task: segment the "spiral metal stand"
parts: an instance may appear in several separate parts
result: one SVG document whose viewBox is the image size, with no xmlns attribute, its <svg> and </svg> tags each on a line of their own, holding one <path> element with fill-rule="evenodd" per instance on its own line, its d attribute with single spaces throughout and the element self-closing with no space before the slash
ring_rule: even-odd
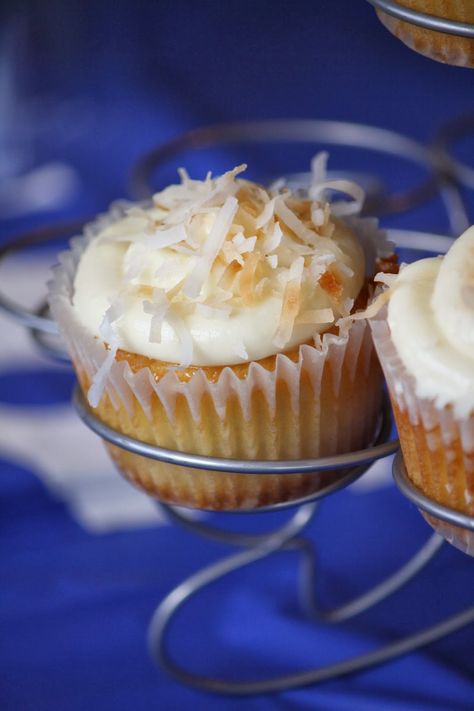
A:
<svg viewBox="0 0 474 711">
<path fill-rule="evenodd" d="M 189 577 L 168 594 L 153 614 L 148 635 L 151 654 L 158 664 L 179 681 L 209 692 L 244 695 L 274 692 L 322 682 L 366 669 L 417 649 L 474 622 L 474 605 L 434 625 L 367 653 L 317 668 L 255 681 L 217 679 L 196 674 L 173 659 L 168 649 L 170 632 L 176 613 L 197 593 L 228 574 L 283 550 L 295 551 L 302 560 L 298 584 L 301 609 L 309 619 L 326 624 L 342 623 L 370 609 L 401 589 L 431 561 L 443 544 L 443 538 L 435 532 L 404 565 L 366 592 L 336 608 L 326 610 L 318 601 L 315 558 L 312 542 L 300 535 L 317 511 L 318 500 L 343 488 L 361 476 L 375 460 L 392 454 L 398 449 L 398 442 L 389 440 L 392 421 L 387 400 L 383 405 L 378 436 L 372 447 L 362 451 L 318 459 L 290 461 L 243 461 L 206 457 L 159 448 L 124 435 L 99 422 L 77 388 L 73 401 L 80 418 L 98 435 L 117 446 L 146 457 L 181 466 L 232 473 L 286 476 L 290 474 L 342 468 L 348 471 L 336 481 L 303 499 L 268 508 L 296 508 L 284 525 L 264 534 L 232 533 L 193 519 L 182 509 L 163 503 L 159 504 L 171 520 L 198 535 L 243 549 L 207 566 Z M 373 214 L 392 214 L 417 206 L 433 195 L 440 194 L 444 202 L 453 232 L 457 235 L 469 222 L 460 190 L 461 185 L 474 187 L 474 179 L 469 167 L 454 161 L 449 152 L 451 143 L 471 128 L 474 122 L 441 131 L 432 149 L 391 131 L 374 127 L 330 121 L 260 121 L 216 126 L 192 131 L 147 154 L 136 164 L 131 177 L 131 189 L 135 196 L 148 197 L 153 191 L 151 176 L 164 163 L 185 151 L 232 143 L 285 141 L 340 145 L 367 149 L 399 157 L 421 166 L 428 175 L 419 185 L 407 191 L 391 194 L 375 189 L 369 210 Z M 0 308 L 28 329 L 42 351 L 56 358 L 66 359 L 61 344 L 55 337 L 57 331 L 45 304 L 31 312 L 0 292 Z M 399 454 L 394 462 L 394 477 L 403 494 L 428 514 L 473 532 L 474 521 L 429 501 L 407 479 Z M 368 0 L 373 4 L 399 17 L 442 31 L 474 36 L 474 28 L 426 16 L 385 0 Z M 0 249 L 0 260 L 9 253 L 46 240 L 75 233 L 82 223 L 44 228 L 14 241 Z M 389 236 L 404 248 L 446 251 L 451 241 L 448 237 L 395 230 Z"/>
<path fill-rule="evenodd" d="M 301 556 L 299 594 L 302 610 L 310 619 L 329 624 L 346 621 L 380 603 L 405 585 L 427 565 L 443 544 L 443 538 L 434 533 L 415 555 L 397 571 L 363 594 L 337 608 L 323 609 L 317 602 L 315 557 L 312 543 L 299 535 L 315 514 L 318 500 L 346 486 L 364 473 L 374 460 L 394 453 L 398 447 L 398 441 L 387 441 L 391 428 L 390 410 L 386 401 L 383 410 L 380 431 L 374 446 L 362 451 L 318 459 L 289 461 L 246 461 L 207 457 L 165 449 L 136 440 L 103 424 L 89 408 L 77 387 L 73 398 L 76 410 L 85 424 L 109 442 L 136 454 L 176 465 L 246 474 L 288 474 L 351 467 L 346 477 L 298 502 L 285 503 L 285 507 L 299 506 L 288 522 L 272 532 L 259 535 L 231 533 L 191 520 L 186 514 L 170 505 L 160 504 L 171 519 L 180 523 L 193 532 L 227 544 L 241 546 L 244 550 L 221 559 L 195 573 L 171 591 L 157 608 L 152 618 L 148 634 L 150 651 L 157 663 L 179 681 L 214 693 L 247 695 L 274 692 L 329 680 L 371 667 L 414 650 L 457 630 L 474 621 L 474 606 L 439 623 L 374 651 L 333 664 L 301 672 L 255 681 L 235 681 L 202 676 L 180 666 L 169 654 L 167 645 L 170 628 L 176 613 L 194 595 L 212 583 L 229 574 L 279 551 L 292 550 Z"/>
</svg>

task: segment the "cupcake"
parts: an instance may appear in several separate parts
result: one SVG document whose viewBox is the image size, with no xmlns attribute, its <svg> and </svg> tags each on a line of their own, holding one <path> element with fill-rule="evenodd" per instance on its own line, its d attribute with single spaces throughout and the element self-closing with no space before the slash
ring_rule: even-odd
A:
<svg viewBox="0 0 474 711">
<path fill-rule="evenodd" d="M 388 384 L 408 476 L 415 486 L 431 499 L 469 516 L 474 516 L 474 226 L 454 242 L 445 256 L 420 260 L 402 268 L 382 297 L 389 299 L 385 314 L 380 312 L 371 323 L 376 347 Z M 443 529 L 456 545 L 474 555 L 474 536 L 467 531 L 460 533 L 451 526 L 443 524 Z"/>
<path fill-rule="evenodd" d="M 474 39 L 452 35 L 427 29 L 405 21 L 400 20 L 381 10 L 377 10 L 377 14 L 384 25 L 405 44 L 412 49 L 430 58 L 441 62 L 459 66 L 474 67 Z M 470 0 L 398 0 L 398 4 L 423 13 L 450 20 L 474 24 L 474 3 Z"/>
<path fill-rule="evenodd" d="M 355 218 L 364 196 L 360 188 L 346 181 L 324 181 L 324 154 L 314 161 L 314 179 L 308 194 L 296 194 L 284 188 L 269 190 L 241 178 L 243 165 L 219 177 L 193 180 L 181 170 L 181 183 L 164 189 L 145 204 L 116 204 L 71 242 L 71 250 L 62 254 L 50 286 L 50 306 L 66 342 L 83 391 L 99 420 L 127 435 L 166 448 L 196 454 L 236 459 L 265 460 L 313 458 L 361 449 L 373 440 L 377 427 L 381 393 L 381 374 L 366 321 L 347 325 L 347 316 L 358 306 L 365 306 L 379 258 L 390 258 L 391 250 L 372 221 Z M 120 471 L 137 486 L 165 502 L 207 509 L 249 509 L 301 498 L 343 475 L 339 472 L 281 475 L 236 474 L 191 469 L 148 459 L 106 444 Z M 330 205 L 324 197 L 329 188 L 348 192 L 353 197 Z"/>
</svg>

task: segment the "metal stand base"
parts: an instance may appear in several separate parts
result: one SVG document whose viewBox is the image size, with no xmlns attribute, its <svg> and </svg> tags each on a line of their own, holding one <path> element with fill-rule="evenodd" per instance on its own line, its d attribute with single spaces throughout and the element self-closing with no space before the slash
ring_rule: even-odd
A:
<svg viewBox="0 0 474 711">
<path fill-rule="evenodd" d="M 191 522 L 187 517 L 171 507 L 161 504 L 174 521 L 179 521 L 196 532 L 232 544 L 245 546 L 245 550 L 219 560 L 195 573 L 171 591 L 155 611 L 149 629 L 149 647 L 154 660 L 178 681 L 206 691 L 221 694 L 246 695 L 276 692 L 323 682 L 369 668 L 405 654 L 458 630 L 474 621 L 474 606 L 448 618 L 439 623 L 368 653 L 348 658 L 340 662 L 296 673 L 253 681 L 226 680 L 203 676 L 184 668 L 172 659 L 168 651 L 168 639 L 174 615 L 193 595 L 224 576 L 281 550 L 294 550 L 301 555 L 299 590 L 301 607 L 307 616 L 317 621 L 333 624 L 347 620 L 371 608 L 401 588 L 425 567 L 443 545 L 443 538 L 434 533 L 417 553 L 397 571 L 362 595 L 339 607 L 329 610 L 321 609 L 317 603 L 315 558 L 312 544 L 309 540 L 298 535 L 313 517 L 318 504 L 314 502 L 300 507 L 286 524 L 272 533 L 259 536 L 232 534 Z"/>
</svg>

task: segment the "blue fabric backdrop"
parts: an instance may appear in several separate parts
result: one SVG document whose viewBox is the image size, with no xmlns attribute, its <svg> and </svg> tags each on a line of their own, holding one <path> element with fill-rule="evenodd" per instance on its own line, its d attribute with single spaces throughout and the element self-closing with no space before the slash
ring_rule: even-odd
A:
<svg viewBox="0 0 474 711">
<path fill-rule="evenodd" d="M 129 168 L 142 152 L 190 128 L 215 122 L 261 118 L 324 118 L 357 121 L 395 129 L 427 143 L 443 121 L 474 108 L 474 71 L 442 66 L 417 55 L 400 45 L 378 22 L 371 7 L 361 0 L 306 2 L 228 0 L 82 3 L 81 1 L 7 2 L 2 4 L 0 114 L 2 239 L 23 228 L 103 210 L 111 200 L 126 195 Z M 0 521 L 1 570 L 0 603 L 0 708 L 48 710 L 211 709 L 460 710 L 474 709 L 472 627 L 405 658 L 365 673 L 316 687 L 244 700 L 215 697 L 179 686 L 151 664 L 145 645 L 146 626 L 156 604 L 181 579 L 225 552 L 225 547 L 199 539 L 155 516 L 137 498 L 134 511 L 122 508 L 100 529 L 114 474 L 107 470 L 96 496 L 91 483 L 86 505 L 72 493 L 73 469 L 78 483 L 91 474 L 86 447 L 73 447 L 82 435 L 68 404 L 74 376 L 38 356 L 26 337 L 2 320 L 4 339 L 0 348 Z M 396 596 L 347 624 L 332 628 L 306 622 L 297 605 L 295 553 L 280 553 L 238 573 L 198 597 L 178 619 L 172 648 L 184 661 L 208 673 L 249 677 L 309 667 L 373 648 L 473 603 L 474 569 L 473 561 L 447 545 L 428 569 Z M 428 526 L 381 472 L 381 484 L 343 491 L 325 501 L 308 534 L 317 545 L 322 599 L 330 606 L 358 593 L 403 563 L 429 534 Z M 54 198 L 13 209 L 9 194 L 32 171 L 56 165 L 63 171 Z M 388 224 L 444 233 L 449 224 L 438 199 L 411 214 L 385 220 Z M 255 531 L 283 519 L 283 513 L 254 516 L 214 516 L 219 524 Z M 399 188 L 419 176 L 409 165 L 381 161 L 378 168 L 387 183 Z M 54 453 L 62 438 L 61 420 L 72 424 L 59 466 Z M 334 151 L 337 167 L 361 163 L 345 151 Z M 24 278 L 36 274 L 33 261 L 10 272 Z M 474 157 L 473 141 L 466 140 L 458 149 L 467 161 Z M 94 514 L 94 497 L 103 503 L 98 515 Z M 298 153 L 295 168 L 306 169 Z"/>
</svg>

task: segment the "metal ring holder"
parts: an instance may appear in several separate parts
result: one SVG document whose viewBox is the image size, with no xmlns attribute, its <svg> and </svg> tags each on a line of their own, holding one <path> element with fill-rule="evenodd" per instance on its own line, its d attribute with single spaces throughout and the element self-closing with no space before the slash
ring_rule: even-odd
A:
<svg viewBox="0 0 474 711">
<path fill-rule="evenodd" d="M 224 543 L 244 547 L 241 551 L 217 561 L 197 572 L 172 590 L 155 611 L 149 629 L 149 644 L 152 655 L 164 669 L 181 682 L 215 693 L 244 695 L 279 691 L 325 681 L 368 668 L 407 653 L 457 630 L 474 621 L 474 606 L 441 622 L 373 651 L 319 668 L 257 681 L 224 680 L 202 676 L 183 668 L 172 659 L 167 649 L 170 629 L 175 614 L 193 595 L 224 576 L 281 550 L 295 550 L 301 557 L 300 599 L 302 608 L 309 618 L 329 624 L 340 623 L 368 610 L 400 589 L 427 565 L 443 544 L 443 538 L 435 534 L 398 570 L 363 594 L 335 609 L 324 609 L 318 604 L 314 552 L 311 542 L 299 535 L 315 514 L 319 499 L 347 485 L 363 474 L 374 460 L 394 452 L 399 444 L 388 441 L 391 424 L 390 410 L 385 402 L 378 439 L 369 450 L 316 460 L 280 462 L 271 461 L 253 462 L 220 459 L 170 451 L 141 442 L 117 432 L 100 422 L 89 409 L 78 389 L 73 400 L 79 415 L 90 428 L 109 442 L 147 457 L 185 466 L 231 472 L 287 475 L 291 473 L 317 471 L 339 467 L 349 470 L 337 483 L 303 499 L 282 506 L 299 507 L 286 523 L 269 533 L 255 535 L 229 532 L 191 519 L 182 510 L 166 504 L 160 504 L 171 519 L 195 533 Z M 422 145 L 394 132 L 367 126 L 327 121 L 263 121 L 250 123 L 225 125 L 192 131 L 146 155 L 136 166 L 130 181 L 136 195 L 147 196 L 152 192 L 150 177 L 156 166 L 186 150 L 234 142 L 300 141 L 361 147 L 403 157 L 428 169 L 428 179 L 413 190 L 379 198 L 375 211 L 379 214 L 393 213 L 413 207 L 444 188 L 437 157 Z M 34 336 L 47 351 L 50 346 L 37 334 L 54 332 L 54 325 L 42 311 L 30 313 L 0 293 L 0 307 L 33 331 Z M 405 239 L 403 247 L 426 248 L 424 234 L 412 235 L 409 245 L 403 232 L 397 231 Z M 438 236 L 436 246 L 440 251 L 449 244 L 449 239 Z M 30 243 L 29 236 L 13 246 L 18 249 Z M 12 248 L 7 246 L 0 253 L 0 260 Z M 451 203 L 445 201 L 449 216 Z M 71 231 L 62 227 L 60 234 Z"/>
<path fill-rule="evenodd" d="M 417 26 L 430 30 L 467 38 L 474 38 L 474 26 L 470 23 L 460 22 L 421 12 L 405 6 L 394 0 L 367 0 L 371 5 L 400 20 L 405 21 Z"/>
<path fill-rule="evenodd" d="M 130 186 L 132 194 L 139 199 L 149 197 L 154 191 L 151 178 L 156 168 L 165 164 L 188 150 L 201 150 L 222 145 L 241 144 L 270 144 L 279 142 L 321 144 L 359 148 L 397 157 L 420 166 L 429 173 L 427 178 L 414 188 L 402 192 L 384 194 L 366 202 L 365 208 L 368 214 L 380 216 L 402 212 L 413 208 L 434 196 L 438 190 L 438 175 L 436 160 L 428 149 L 417 141 L 393 131 L 368 125 L 334 121 L 312 120 L 261 120 L 256 121 L 220 124 L 191 130 L 148 152 L 137 161 L 131 173 Z"/>
<path fill-rule="evenodd" d="M 474 191 L 474 166 L 471 166 L 453 157 L 451 150 L 454 143 L 468 135 L 474 135 L 474 113 L 459 117 L 446 123 L 438 132 L 433 143 L 433 147 L 437 154 L 439 163 L 461 184 Z"/>
<path fill-rule="evenodd" d="M 429 498 L 409 479 L 401 452 L 397 453 L 393 463 L 393 477 L 400 490 L 411 502 L 415 504 L 431 526 L 451 543 L 464 552 L 474 555 L 474 516 L 469 516 Z"/>
</svg>

